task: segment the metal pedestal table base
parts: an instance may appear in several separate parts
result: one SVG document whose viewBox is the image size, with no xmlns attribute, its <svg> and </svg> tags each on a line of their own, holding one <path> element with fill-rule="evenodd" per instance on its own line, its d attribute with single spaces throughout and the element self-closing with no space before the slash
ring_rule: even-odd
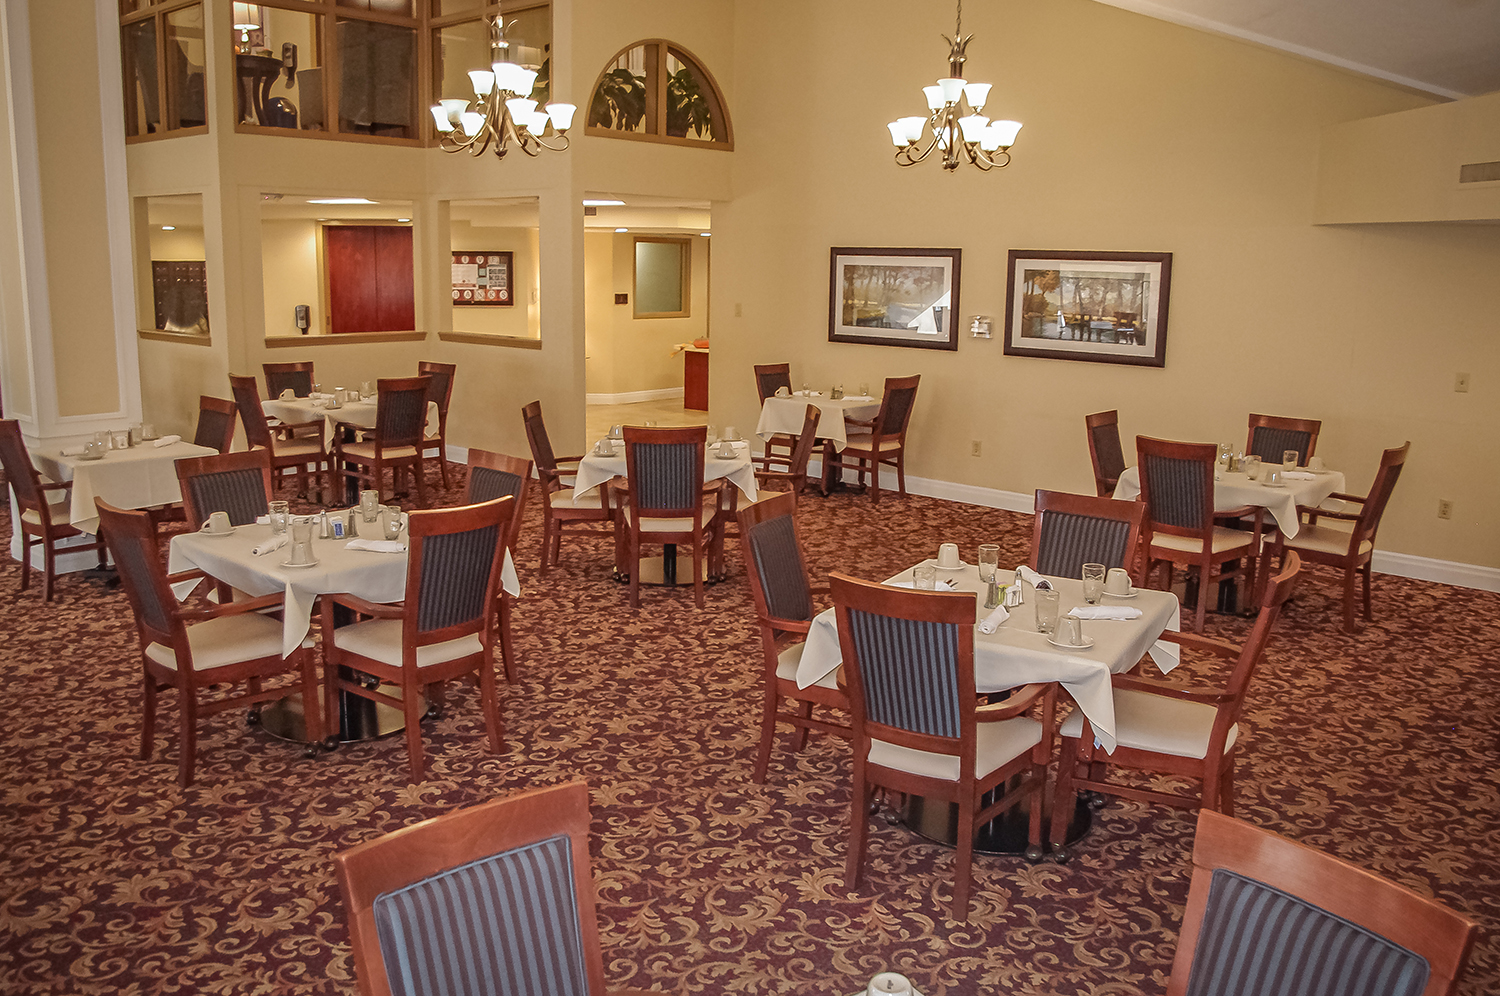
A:
<svg viewBox="0 0 1500 996">
<path fill-rule="evenodd" d="M 661 586 L 691 585 L 693 581 L 692 575 L 693 561 L 691 552 L 679 553 L 675 544 L 667 544 L 663 557 L 642 557 L 637 566 L 640 573 L 640 583 L 644 585 Z M 719 579 L 709 573 L 709 557 L 706 550 L 702 560 L 702 572 L 705 583 L 716 583 Z M 628 583 L 629 573 L 620 573 L 617 568 L 616 580 Z"/>
<path fill-rule="evenodd" d="M 975 853 L 994 855 L 1022 855 L 1028 848 L 1031 797 L 1025 797 L 1014 806 L 977 830 L 974 845 Z M 946 846 L 955 846 L 958 838 L 958 805 L 937 800 L 929 801 L 921 797 L 909 796 L 899 818 L 902 823 L 921 837 Z M 1067 829 L 1064 846 L 1071 846 L 1087 834 L 1091 827 L 1093 811 L 1081 793 L 1076 800 L 1073 818 Z M 1043 792 L 1044 805 L 1041 848 L 1045 854 L 1049 849 L 1047 839 L 1050 823 L 1051 794 Z M 994 798 L 994 793 L 984 796 L 986 804 Z"/>
<path fill-rule="evenodd" d="M 405 726 L 405 713 L 400 709 L 346 692 L 340 692 L 338 740 L 343 743 L 367 741 L 402 731 Z M 279 739 L 305 743 L 307 739 L 302 696 L 299 692 L 263 706 L 259 723 L 270 735 Z M 401 698 L 400 686 L 384 684 L 378 688 L 384 694 Z M 420 704 L 420 715 L 426 717 L 428 707 L 424 699 Z"/>
</svg>

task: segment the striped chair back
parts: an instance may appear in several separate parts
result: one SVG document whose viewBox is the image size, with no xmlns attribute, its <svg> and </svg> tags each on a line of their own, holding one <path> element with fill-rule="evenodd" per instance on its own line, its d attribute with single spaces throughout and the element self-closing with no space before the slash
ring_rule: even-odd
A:
<svg viewBox="0 0 1500 996">
<path fill-rule="evenodd" d="M 632 508 L 644 514 L 660 517 L 683 517 L 694 515 L 702 506 L 706 426 L 664 428 L 625 426 L 623 431 L 626 451 L 627 477 Z"/>
<path fill-rule="evenodd" d="M 1262 426 L 1258 426 L 1252 429 L 1247 454 L 1259 456 L 1264 462 L 1281 465 L 1285 451 L 1294 450 L 1298 451 L 1298 465 L 1306 465 L 1312 436 L 1310 432 Z"/>
<path fill-rule="evenodd" d="M 864 713 L 868 722 L 925 735 L 957 739 L 961 734 L 962 714 L 959 686 L 958 628 L 956 624 L 910 619 L 852 609 L 848 611 L 849 632 L 855 651 L 863 694 Z"/>
<path fill-rule="evenodd" d="M 525 482 L 520 475 L 488 467 L 476 466 L 470 469 L 467 499 L 472 503 L 492 500 L 507 496 L 518 497 Z"/>
<path fill-rule="evenodd" d="M 779 389 L 785 387 L 790 393 L 791 387 L 791 380 L 789 372 L 789 364 L 756 365 L 754 369 L 759 397 L 762 403 L 768 398 L 774 396 Z"/>
<path fill-rule="evenodd" d="M 1086 415 L 1086 422 L 1097 493 L 1101 496 L 1111 495 L 1126 466 L 1119 435 L 1117 410 Z"/>
<path fill-rule="evenodd" d="M 173 622 L 172 613 L 179 606 L 167 582 L 165 568 L 150 516 L 144 511 L 122 510 L 96 499 L 101 529 L 117 567 L 121 585 L 136 615 L 138 627 L 147 642 L 172 643 L 174 634 L 182 635 L 181 622 Z"/>
<path fill-rule="evenodd" d="M 1217 449 L 1214 444 L 1200 444 L 1206 451 L 1206 459 L 1170 456 L 1148 450 L 1146 437 L 1138 437 L 1141 495 L 1146 504 L 1153 527 L 1171 527 L 1181 531 L 1203 531 L 1212 525 L 1213 471 Z M 1173 446 L 1199 444 L 1168 444 Z"/>
<path fill-rule="evenodd" d="M 383 448 L 422 444 L 428 402 L 429 380 L 425 375 L 421 377 L 379 380 L 376 423 L 376 436 Z"/>
<path fill-rule="evenodd" d="M 1219 867 L 1213 871 L 1206 908 L 1195 951 L 1186 991 L 1189 996 L 1267 996 L 1294 991 L 1330 996 L 1420 996 L 1428 981 L 1429 965 L 1423 957 L 1360 926 L 1269 885 Z"/>
<path fill-rule="evenodd" d="M 375 898 L 373 908 L 377 936 L 393 996 L 486 996 L 502 992 L 509 996 L 589 996 L 589 986 L 570 838 L 562 834 L 451 869 Z"/>
<path fill-rule="evenodd" d="M 750 551 L 750 560 L 766 604 L 768 614 L 778 619 L 795 620 L 812 620 L 813 605 L 806 567 L 797 539 L 793 516 L 789 512 L 741 530 Z"/>
<path fill-rule="evenodd" d="M 265 375 L 268 397 L 276 399 L 289 387 L 297 398 L 306 398 L 312 393 L 313 372 L 309 363 L 306 369 L 272 369 L 280 365 L 265 364 Z"/>
<path fill-rule="evenodd" d="M 878 428 L 879 433 L 883 436 L 900 436 L 906 431 L 917 391 L 917 377 L 910 378 L 894 378 L 887 381 Z"/>
<path fill-rule="evenodd" d="M 1042 514 L 1038 547 L 1034 555 L 1034 569 L 1044 575 L 1067 578 L 1082 578 L 1082 564 L 1091 563 L 1102 564 L 1109 568 L 1129 568 L 1132 552 L 1129 541 L 1132 530 L 1129 520 L 1055 511 Z"/>
<path fill-rule="evenodd" d="M 228 513 L 231 524 L 236 526 L 254 523 L 259 516 L 267 514 L 269 499 L 264 487 L 264 472 L 257 466 L 198 474 L 184 480 L 189 492 L 184 494 L 185 502 L 195 509 L 194 516 L 202 515 L 194 524 L 200 524 L 212 511 L 224 511 Z"/>
<path fill-rule="evenodd" d="M 498 525 L 490 524 L 469 530 L 416 537 L 412 541 L 421 545 L 420 570 L 417 586 L 417 633 L 424 634 L 455 627 L 474 628 L 486 618 L 493 605 L 486 597 L 503 532 Z"/>
<path fill-rule="evenodd" d="M 196 445 L 213 448 L 221 453 L 228 453 L 232 445 L 237 408 L 233 402 L 206 396 L 201 396 L 199 416 L 193 440 Z"/>
</svg>

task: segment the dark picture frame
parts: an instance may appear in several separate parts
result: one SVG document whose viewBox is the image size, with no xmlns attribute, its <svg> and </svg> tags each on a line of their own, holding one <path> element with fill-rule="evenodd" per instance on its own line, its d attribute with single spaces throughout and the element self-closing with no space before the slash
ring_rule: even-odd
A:
<svg viewBox="0 0 1500 996">
<path fill-rule="evenodd" d="M 513 251 L 452 251 L 452 302 L 454 306 L 514 306 L 515 294 Z"/>
<path fill-rule="evenodd" d="M 1164 367 L 1172 254 L 1157 252 L 1110 252 L 1009 250 L 1004 351 L 1008 355 Z"/>
<path fill-rule="evenodd" d="M 960 304 L 961 249 L 832 247 L 831 251 L 829 341 L 957 351 Z"/>
</svg>

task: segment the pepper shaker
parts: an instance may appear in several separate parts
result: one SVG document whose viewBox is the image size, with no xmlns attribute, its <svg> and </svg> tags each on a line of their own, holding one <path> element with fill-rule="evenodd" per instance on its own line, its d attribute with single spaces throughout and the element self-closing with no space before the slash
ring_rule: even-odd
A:
<svg viewBox="0 0 1500 996">
<path fill-rule="evenodd" d="M 1000 598 L 998 581 L 993 576 L 988 583 L 988 592 L 984 607 L 989 610 L 1000 606 Z"/>
</svg>

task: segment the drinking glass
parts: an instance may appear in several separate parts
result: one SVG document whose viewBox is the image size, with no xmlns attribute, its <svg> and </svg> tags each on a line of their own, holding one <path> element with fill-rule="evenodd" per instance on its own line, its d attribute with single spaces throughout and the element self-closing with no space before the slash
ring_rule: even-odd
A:
<svg viewBox="0 0 1500 996">
<path fill-rule="evenodd" d="M 361 490 L 359 506 L 363 520 L 367 523 L 374 522 L 378 515 L 380 509 L 379 492 L 375 490 Z"/>
<path fill-rule="evenodd" d="M 311 394 L 320 394 L 322 391 L 321 384 L 317 382 L 313 382 L 310 386 Z"/>
<path fill-rule="evenodd" d="M 1300 453 L 1298 451 L 1289 449 L 1283 452 L 1282 461 L 1282 466 L 1284 470 L 1293 470 L 1298 466 Z"/>
<path fill-rule="evenodd" d="M 103 430 L 94 432 L 93 441 L 102 444 L 106 449 L 110 446 L 111 437 L 110 432 L 106 430 Z"/>
<path fill-rule="evenodd" d="M 1091 605 L 1098 604 L 1103 593 L 1107 569 L 1104 564 L 1082 564 L 1082 577 L 1084 597 L 1086 602 Z"/>
<path fill-rule="evenodd" d="M 146 441 L 156 440 L 157 436 L 153 423 L 141 423 L 141 429 L 142 439 Z"/>
<path fill-rule="evenodd" d="M 1056 590 L 1039 588 L 1034 590 L 1035 614 L 1037 630 L 1045 634 L 1050 634 L 1055 631 L 1059 614 L 1060 596 Z"/>
<path fill-rule="evenodd" d="M 978 554 L 977 558 L 979 577 L 981 581 L 986 583 L 994 581 L 998 565 L 1000 548 L 998 544 L 981 544 L 978 548 Z"/>
<path fill-rule="evenodd" d="M 399 538 L 403 526 L 400 507 L 393 505 L 385 506 L 384 533 L 385 539 L 394 541 Z"/>
<path fill-rule="evenodd" d="M 1258 480 L 1262 461 L 1260 457 L 1255 455 L 1247 455 L 1244 459 L 1244 471 L 1248 479 L 1252 481 Z"/>
<path fill-rule="evenodd" d="M 313 562 L 312 549 L 312 524 L 310 520 L 304 519 L 290 523 L 291 539 L 291 548 L 288 560 L 293 564 L 309 564 Z"/>
<path fill-rule="evenodd" d="M 914 588 L 925 590 L 934 590 L 936 579 L 936 566 L 929 564 L 919 565 L 914 570 Z"/>
<path fill-rule="evenodd" d="M 870 397 L 870 388 L 868 382 L 862 382 L 859 387 L 859 392 L 862 397 Z"/>
<path fill-rule="evenodd" d="M 129 448 L 130 444 L 130 434 L 128 429 L 124 430 L 115 430 L 111 433 L 112 447 L 117 450 L 123 450 Z"/>
<path fill-rule="evenodd" d="M 282 534 L 287 531 L 289 519 L 289 502 L 282 500 L 276 500 L 268 503 L 268 516 L 273 534 Z"/>
<path fill-rule="evenodd" d="M 371 381 L 362 381 L 360 387 L 360 393 L 362 398 L 366 399 L 374 395 L 374 393 Z"/>
<path fill-rule="evenodd" d="M 134 423 L 129 430 L 129 437 L 130 445 L 134 446 L 139 444 L 144 441 L 143 431 L 143 427 L 141 423 Z"/>
</svg>

